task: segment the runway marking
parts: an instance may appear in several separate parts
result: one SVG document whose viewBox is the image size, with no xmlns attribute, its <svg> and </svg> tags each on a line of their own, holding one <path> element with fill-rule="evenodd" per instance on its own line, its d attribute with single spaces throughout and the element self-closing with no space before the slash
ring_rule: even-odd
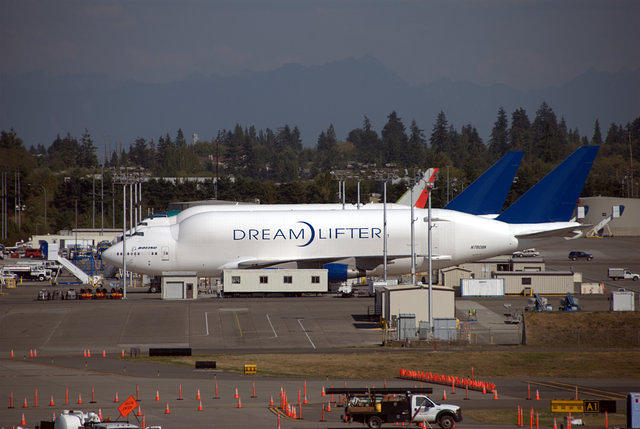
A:
<svg viewBox="0 0 640 429">
<path fill-rule="evenodd" d="M 578 389 L 578 391 L 591 396 L 599 397 L 607 399 L 625 399 L 626 395 L 614 392 L 607 391 L 599 389 L 576 385 L 552 381 L 553 382 L 542 382 L 536 381 L 530 380 L 532 381 L 525 381 L 534 385 L 538 385 L 571 392 L 575 392 L 576 386 Z"/>
<path fill-rule="evenodd" d="M 273 325 L 270 319 L 270 315 L 268 314 L 266 314 L 266 317 L 271 328 L 274 334 L 274 337 L 272 338 L 277 338 L 278 336 L 276 330 L 275 330 Z"/>
<path fill-rule="evenodd" d="M 51 339 L 53 335 L 62 323 L 67 317 L 70 313 L 70 311 L 67 311 L 50 333 L 44 342 L 41 347 L 45 347 L 49 342 Z"/>
<path fill-rule="evenodd" d="M 311 339 L 303 325 L 302 322 L 303 319 L 297 319 L 298 322 L 309 341 L 314 349 L 316 349 L 316 347 L 312 340 Z"/>
<path fill-rule="evenodd" d="M 239 319 L 238 314 L 236 311 L 235 316 L 238 328 L 240 335 L 241 338 L 243 335 Z"/>
<path fill-rule="evenodd" d="M 205 317 L 205 322 L 206 332 L 206 336 L 209 336 L 209 332 L 208 319 L 208 312 L 206 312 L 204 313 Z"/>
</svg>

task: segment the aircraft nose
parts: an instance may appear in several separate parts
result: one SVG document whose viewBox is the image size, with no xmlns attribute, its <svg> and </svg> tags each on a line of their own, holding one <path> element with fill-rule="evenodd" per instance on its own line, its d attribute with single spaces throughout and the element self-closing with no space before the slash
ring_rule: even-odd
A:
<svg viewBox="0 0 640 429">
<path fill-rule="evenodd" d="M 122 263 L 122 258 L 117 255 L 122 246 L 122 243 L 116 243 L 102 253 L 103 259 L 108 263 L 112 265 L 119 266 L 118 262 Z"/>
</svg>

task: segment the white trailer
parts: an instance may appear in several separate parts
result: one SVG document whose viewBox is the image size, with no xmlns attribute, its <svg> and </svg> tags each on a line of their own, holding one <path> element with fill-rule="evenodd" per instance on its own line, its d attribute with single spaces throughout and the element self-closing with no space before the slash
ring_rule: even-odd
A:
<svg viewBox="0 0 640 429">
<path fill-rule="evenodd" d="M 230 269 L 223 271 L 223 291 L 226 295 L 230 293 L 237 294 L 242 294 L 246 293 L 255 294 L 263 294 L 278 293 L 294 295 L 299 295 L 305 293 L 328 293 L 328 270 L 324 269 Z"/>
<path fill-rule="evenodd" d="M 461 296 L 465 297 L 468 296 L 504 296 L 505 294 L 504 279 L 497 279 L 461 279 Z"/>
</svg>

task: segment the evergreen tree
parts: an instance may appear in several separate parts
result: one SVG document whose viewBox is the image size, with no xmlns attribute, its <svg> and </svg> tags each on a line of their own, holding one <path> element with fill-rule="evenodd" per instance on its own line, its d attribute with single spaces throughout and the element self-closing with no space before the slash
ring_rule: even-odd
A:
<svg viewBox="0 0 640 429">
<path fill-rule="evenodd" d="M 509 141 L 509 145 L 512 150 L 525 150 L 525 155 L 530 156 L 529 152 L 530 148 L 530 141 L 531 125 L 525 110 L 521 108 L 517 108 L 512 114 L 511 119 L 511 126 L 508 133 Z"/>
<path fill-rule="evenodd" d="M 384 149 L 384 157 L 386 162 L 402 162 L 404 155 L 408 148 L 408 138 L 405 131 L 405 126 L 394 110 L 387 116 L 388 120 L 381 133 L 382 137 L 382 142 Z"/>
<path fill-rule="evenodd" d="M 422 129 L 420 129 L 414 119 L 411 123 L 408 149 L 404 154 L 403 161 L 405 165 L 422 167 L 426 161 L 425 157 L 426 145 L 426 140 Z"/>
<path fill-rule="evenodd" d="M 552 109 L 544 101 L 536 113 L 536 117 L 532 126 L 533 135 L 532 146 L 532 155 L 538 157 L 544 162 L 550 163 L 562 157 L 566 152 L 566 144 L 561 140 L 556 117 Z"/>
<path fill-rule="evenodd" d="M 451 142 L 448 123 L 445 114 L 441 110 L 437 117 L 429 140 L 431 155 L 433 157 L 439 153 L 443 152 L 448 153 L 450 148 Z"/>
<path fill-rule="evenodd" d="M 96 153 L 96 148 L 93 143 L 93 140 L 90 135 L 87 129 L 81 137 L 80 150 L 77 161 L 79 166 L 87 168 L 95 168 L 98 164 L 98 159 Z"/>
<path fill-rule="evenodd" d="M 591 141 L 592 146 L 593 145 L 601 145 L 602 143 L 602 136 L 599 121 L 600 120 L 596 119 L 594 125 L 594 129 Z"/>
<path fill-rule="evenodd" d="M 489 145 L 489 152 L 496 158 L 500 157 L 509 151 L 508 130 L 508 120 L 505 111 L 501 106 L 498 111 L 497 117 L 492 130 Z"/>
</svg>

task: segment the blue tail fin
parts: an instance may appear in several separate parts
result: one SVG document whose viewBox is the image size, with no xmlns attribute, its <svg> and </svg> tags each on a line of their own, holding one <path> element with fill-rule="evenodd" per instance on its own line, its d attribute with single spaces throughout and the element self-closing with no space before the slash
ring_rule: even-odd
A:
<svg viewBox="0 0 640 429">
<path fill-rule="evenodd" d="M 479 177 L 461 193 L 446 205 L 445 209 L 453 210 L 476 215 L 496 214 L 500 213 L 512 184 L 514 178 L 523 156 L 524 151 L 513 151 L 508 153 Z"/>
<path fill-rule="evenodd" d="M 497 219 L 508 223 L 529 223 L 562 222 L 570 220 L 578 199 L 600 146 L 584 146 L 578 149 L 504 211 Z"/>
</svg>

